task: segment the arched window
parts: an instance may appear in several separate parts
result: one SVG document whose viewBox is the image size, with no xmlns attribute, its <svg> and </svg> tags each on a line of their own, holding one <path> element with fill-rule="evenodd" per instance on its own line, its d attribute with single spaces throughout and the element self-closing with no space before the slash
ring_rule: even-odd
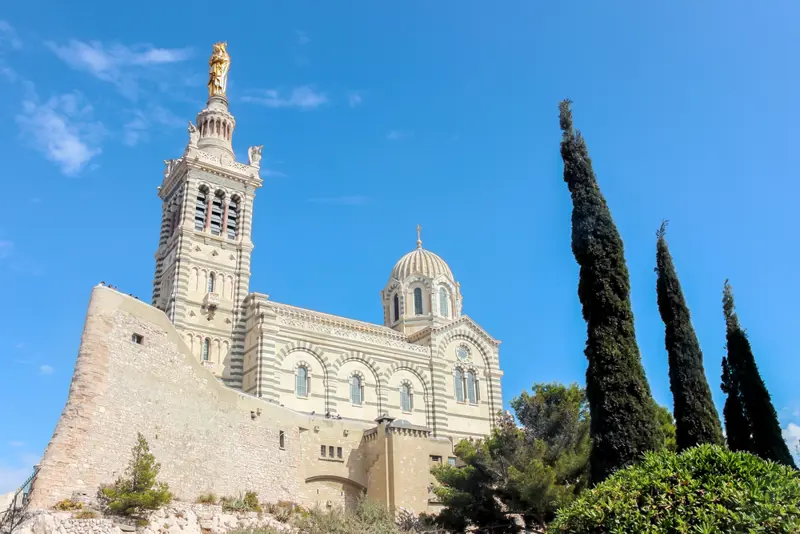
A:
<svg viewBox="0 0 800 534">
<path fill-rule="evenodd" d="M 350 397 L 352 404 L 357 405 L 361 405 L 363 401 L 363 393 L 364 391 L 362 381 L 360 377 L 355 375 L 350 378 Z"/>
<path fill-rule="evenodd" d="M 195 210 L 195 230 L 202 231 L 205 229 L 207 214 L 207 190 L 203 186 L 198 192 Z"/>
<path fill-rule="evenodd" d="M 439 292 L 439 297 L 440 303 L 439 301 L 440 312 L 443 317 L 449 317 L 449 298 L 447 290 L 443 286 Z"/>
<path fill-rule="evenodd" d="M 213 272 L 208 274 L 207 291 L 209 293 L 213 293 L 215 288 L 215 275 Z"/>
<path fill-rule="evenodd" d="M 408 384 L 403 384 L 400 391 L 401 399 L 401 410 L 404 412 L 411 412 L 413 409 L 413 394 L 411 388 Z"/>
<path fill-rule="evenodd" d="M 223 214 L 223 193 L 219 191 L 215 195 L 212 202 L 211 208 L 210 227 L 212 235 L 218 236 L 221 235 Z"/>
<path fill-rule="evenodd" d="M 309 379 L 307 367 L 301 366 L 297 368 L 296 381 L 296 393 L 298 397 L 307 397 L 309 390 Z"/>
<path fill-rule="evenodd" d="M 464 402 L 464 378 L 462 370 L 459 367 L 455 372 L 454 382 L 455 392 L 457 402 Z"/>
<path fill-rule="evenodd" d="M 466 374 L 466 389 L 468 402 L 471 404 L 477 404 L 477 393 L 476 395 L 477 383 L 476 378 L 474 372 L 470 370 Z"/>
<path fill-rule="evenodd" d="M 414 289 L 414 299 L 415 315 L 423 315 L 423 309 L 422 292 L 421 288 L 418 287 Z"/>
<path fill-rule="evenodd" d="M 202 361 L 209 361 L 210 340 L 209 338 L 205 338 L 202 344 L 202 353 L 201 355 Z"/>
<path fill-rule="evenodd" d="M 399 307 L 399 299 L 398 294 L 395 294 L 393 300 L 393 307 L 394 321 L 398 321 L 399 319 L 400 312 Z"/>
<path fill-rule="evenodd" d="M 237 229 L 239 214 L 239 202 L 238 197 L 233 197 L 230 201 L 228 207 L 228 213 L 226 225 L 228 239 L 235 239 L 237 236 Z"/>
</svg>

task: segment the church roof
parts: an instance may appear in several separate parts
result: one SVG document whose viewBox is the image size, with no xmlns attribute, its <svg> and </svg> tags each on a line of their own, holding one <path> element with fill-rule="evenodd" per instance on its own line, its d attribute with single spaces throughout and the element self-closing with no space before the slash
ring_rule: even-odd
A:
<svg viewBox="0 0 800 534">
<path fill-rule="evenodd" d="M 391 272 L 390 279 L 403 280 L 411 275 L 418 274 L 430 278 L 435 278 L 441 275 L 445 275 L 452 281 L 454 281 L 453 273 L 447 263 L 438 255 L 428 250 L 422 248 L 422 243 L 420 235 L 421 228 L 418 226 L 417 230 L 418 234 L 417 245 L 416 249 L 404 255 L 395 265 Z"/>
</svg>

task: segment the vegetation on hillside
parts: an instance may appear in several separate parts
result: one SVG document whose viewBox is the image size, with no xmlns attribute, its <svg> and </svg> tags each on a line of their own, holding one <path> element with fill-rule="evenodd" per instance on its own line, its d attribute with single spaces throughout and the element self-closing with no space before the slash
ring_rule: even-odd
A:
<svg viewBox="0 0 800 534">
<path fill-rule="evenodd" d="M 690 314 L 665 237 L 666 223 L 665 221 L 657 233 L 656 271 L 658 276 L 656 286 L 659 312 L 665 325 L 665 344 L 668 356 L 670 387 L 673 396 L 677 449 L 682 450 L 704 443 L 719 445 L 724 444 L 721 426 L 706 377 L 703 365 L 703 355 L 692 323 Z"/>
<path fill-rule="evenodd" d="M 735 453 L 718 446 L 703 445 L 688 450 L 680 455 L 670 452 L 648 453 L 641 464 L 619 471 L 603 483 L 585 493 L 575 502 L 559 511 L 548 532 L 561 532 L 573 534 L 634 533 L 666 534 L 684 532 L 710 533 L 733 532 L 795 533 L 800 531 L 800 475 L 797 471 L 746 453 Z"/>
<path fill-rule="evenodd" d="M 586 389 L 591 416 L 591 476 L 594 483 L 600 482 L 617 469 L 638 461 L 642 453 L 658 448 L 658 434 L 650 389 L 643 369 L 636 339 L 630 297 L 630 285 L 622 241 L 596 179 L 584 138 L 574 129 L 569 100 L 560 102 L 561 154 L 564 164 L 563 180 L 567 183 L 573 203 L 572 220 L 572 249 L 580 269 L 578 293 L 587 327 L 586 355 L 588 362 Z"/>
</svg>

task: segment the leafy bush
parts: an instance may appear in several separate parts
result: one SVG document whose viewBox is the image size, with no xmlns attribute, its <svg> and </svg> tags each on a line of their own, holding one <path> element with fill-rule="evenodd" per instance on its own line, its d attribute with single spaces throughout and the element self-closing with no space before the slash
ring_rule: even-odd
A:
<svg viewBox="0 0 800 534">
<path fill-rule="evenodd" d="M 224 511 L 243 512 L 263 512 L 256 492 L 248 491 L 243 495 L 239 494 L 239 497 L 222 497 L 219 502 Z"/>
<path fill-rule="evenodd" d="M 73 519 L 93 519 L 99 517 L 98 513 L 92 510 L 80 510 L 73 515 Z"/>
<path fill-rule="evenodd" d="M 61 511 L 70 511 L 81 510 L 83 507 L 83 503 L 75 501 L 71 499 L 65 499 L 60 501 L 55 504 L 54 509 Z"/>
<path fill-rule="evenodd" d="M 113 485 L 101 487 L 98 496 L 106 505 L 110 512 L 131 516 L 139 515 L 146 510 L 154 510 L 170 503 L 172 496 L 166 483 L 155 482 L 161 467 L 156 461 L 143 435 L 139 433 L 137 437 L 137 442 L 132 449 L 132 457 L 124 475 L 117 479 Z"/>
<path fill-rule="evenodd" d="M 670 452 L 648 453 L 642 463 L 620 471 L 559 512 L 547 532 L 592 533 L 681 533 L 752 532 L 793 533 L 800 532 L 800 473 L 790 468 L 766 461 L 747 453 L 732 452 L 717 446 L 704 445 L 688 450 L 680 455 Z"/>
<path fill-rule="evenodd" d="M 207 494 L 202 494 L 196 498 L 196 504 L 217 504 L 218 500 L 217 496 L 213 493 L 209 493 Z"/>
<path fill-rule="evenodd" d="M 295 525 L 299 531 L 305 534 L 401 534 L 409 531 L 401 530 L 395 523 L 395 518 L 385 505 L 364 499 L 362 499 L 353 511 L 346 511 L 339 508 L 334 508 L 329 511 L 325 511 L 318 509 L 313 509 L 306 516 L 297 518 Z"/>
</svg>

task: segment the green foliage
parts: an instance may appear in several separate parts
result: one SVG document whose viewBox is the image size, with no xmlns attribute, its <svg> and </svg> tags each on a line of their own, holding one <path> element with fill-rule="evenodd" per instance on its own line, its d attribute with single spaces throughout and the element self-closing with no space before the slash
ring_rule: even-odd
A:
<svg viewBox="0 0 800 534">
<path fill-rule="evenodd" d="M 203 494 L 197 497 L 196 502 L 198 504 L 217 504 L 218 500 L 217 495 L 213 493 Z"/>
<path fill-rule="evenodd" d="M 738 381 L 728 363 L 727 357 L 723 357 L 722 366 L 721 389 L 726 395 L 726 400 L 723 409 L 723 413 L 728 447 L 733 451 L 752 452 L 753 448 L 750 426 L 744 411 L 744 407 L 742 403 L 738 385 Z"/>
<path fill-rule="evenodd" d="M 396 524 L 392 513 L 382 504 L 362 499 L 352 512 L 335 508 L 329 511 L 323 511 L 319 509 L 312 510 L 307 514 L 296 519 L 294 526 L 301 532 L 305 534 L 401 534 L 406 531 L 400 529 Z"/>
<path fill-rule="evenodd" d="M 75 501 L 71 499 L 65 499 L 60 501 L 55 504 L 54 509 L 60 511 L 70 511 L 81 510 L 83 507 L 83 503 Z"/>
<path fill-rule="evenodd" d="M 641 464 L 620 471 L 569 506 L 559 511 L 548 532 L 561 532 L 575 534 L 645 533 L 650 534 L 744 532 L 794 533 L 800 531 L 800 474 L 794 470 L 745 453 L 735 453 L 718 446 L 702 445 L 678 455 L 670 452 L 648 453 Z"/>
<path fill-rule="evenodd" d="M 737 407 L 736 402 L 732 402 L 730 407 L 732 419 L 745 419 L 748 423 L 751 440 L 751 451 L 762 458 L 774 461 L 792 467 L 796 466 L 787 445 L 783 438 L 781 428 L 769 393 L 761 377 L 756 364 L 750 343 L 738 320 L 733 299 L 732 289 L 726 280 L 723 295 L 723 307 L 726 323 L 727 357 L 726 363 L 727 381 L 723 383 L 730 399 L 732 392 L 738 392 L 738 400 L 744 415 L 733 414 L 733 410 Z M 736 431 L 742 432 L 737 426 Z"/>
<path fill-rule="evenodd" d="M 677 451 L 676 434 L 676 429 L 672 414 L 666 407 L 659 405 L 654 401 L 656 420 L 658 425 L 661 445 L 656 450 L 660 450 Z"/>
<path fill-rule="evenodd" d="M 561 153 L 564 164 L 564 180 L 568 186 L 573 203 L 572 220 L 572 250 L 580 269 L 578 293 L 587 327 L 586 357 L 588 361 L 586 391 L 591 414 L 591 475 L 594 482 L 601 482 L 614 471 L 638 461 L 642 453 L 658 448 L 658 435 L 650 389 L 643 369 L 636 339 L 630 297 L 630 285 L 622 241 L 593 171 L 585 140 L 574 128 L 569 100 L 564 100 L 559 106 L 562 133 Z"/>
<path fill-rule="evenodd" d="M 172 495 L 169 491 L 167 484 L 155 481 L 161 468 L 150 451 L 149 446 L 143 435 L 139 432 L 136 445 L 132 448 L 132 457 L 124 476 L 120 477 L 113 485 L 100 488 L 99 496 L 111 512 L 126 515 L 137 515 L 146 510 L 154 510 L 170 503 L 172 499 Z"/>
<path fill-rule="evenodd" d="M 500 417 L 496 427 L 488 438 L 475 442 L 461 441 L 454 451 L 466 466 L 457 468 L 445 465 L 434 468 L 433 472 L 440 485 L 433 490 L 445 506 L 437 518 L 438 524 L 458 533 L 470 527 L 492 528 L 492 532 L 514 532 L 519 529 L 508 514 L 519 514 L 527 525 L 543 525 L 552 518 L 556 509 L 574 499 L 586 486 L 588 481 L 589 433 L 589 414 L 584 390 L 576 384 L 568 386 L 553 384 L 534 384 L 531 394 L 524 392 L 510 403 L 522 426 L 518 427 L 510 416 Z"/>
<path fill-rule="evenodd" d="M 224 511 L 243 512 L 261 512 L 262 508 L 258 500 L 257 492 L 247 491 L 243 495 L 241 494 L 237 497 L 223 497 L 218 501 Z"/>
<path fill-rule="evenodd" d="M 665 237 L 666 220 L 657 233 L 656 273 L 658 274 L 656 286 L 659 311 L 665 326 L 665 344 L 668 355 L 670 386 L 673 395 L 676 424 L 676 441 L 679 451 L 704 443 L 723 445 L 724 441 L 720 423 L 703 367 L 703 355 L 692 323 L 691 318 Z"/>
<path fill-rule="evenodd" d="M 73 516 L 74 519 L 94 519 L 99 517 L 99 515 L 96 511 L 90 510 L 81 510 L 76 512 Z"/>
</svg>

